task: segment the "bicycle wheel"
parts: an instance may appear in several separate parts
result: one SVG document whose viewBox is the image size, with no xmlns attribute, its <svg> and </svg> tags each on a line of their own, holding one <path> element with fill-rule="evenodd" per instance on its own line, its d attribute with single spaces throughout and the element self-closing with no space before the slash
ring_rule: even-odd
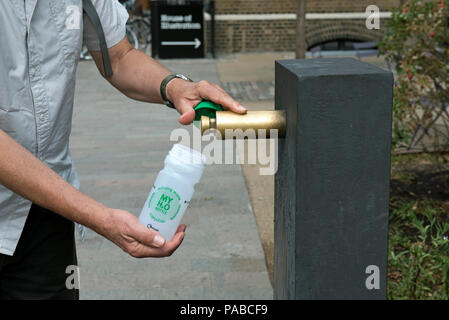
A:
<svg viewBox="0 0 449 320">
<path fill-rule="evenodd" d="M 140 19 L 136 21 L 136 29 L 138 38 L 141 44 L 144 49 L 151 43 L 151 27 L 150 23 L 145 20 L 144 18 L 140 18 Z"/>
<path fill-rule="evenodd" d="M 91 60 L 93 59 L 88 50 L 86 46 L 84 44 L 80 53 L 80 59 L 83 60 Z"/>
<path fill-rule="evenodd" d="M 129 42 L 137 51 L 139 48 L 139 41 L 137 36 L 135 32 L 128 26 L 127 25 L 126 31 L 126 35 Z"/>
</svg>

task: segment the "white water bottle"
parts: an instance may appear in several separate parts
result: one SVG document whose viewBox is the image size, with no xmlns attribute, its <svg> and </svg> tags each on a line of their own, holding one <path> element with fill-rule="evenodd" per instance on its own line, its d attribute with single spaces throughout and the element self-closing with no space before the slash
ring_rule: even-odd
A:
<svg viewBox="0 0 449 320">
<path fill-rule="evenodd" d="M 203 172 L 206 160 L 201 153 L 180 144 L 175 144 L 165 159 L 165 165 L 164 169 L 160 171 L 156 179 L 139 217 L 140 223 L 158 232 L 168 241 L 172 239 L 189 204 L 194 192 L 194 187 L 199 181 Z"/>
</svg>

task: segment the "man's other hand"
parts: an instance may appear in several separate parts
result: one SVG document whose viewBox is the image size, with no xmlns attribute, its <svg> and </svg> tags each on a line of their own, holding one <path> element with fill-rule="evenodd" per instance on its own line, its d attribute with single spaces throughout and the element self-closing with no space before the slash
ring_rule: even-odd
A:
<svg viewBox="0 0 449 320">
<path fill-rule="evenodd" d="M 143 226 L 134 215 L 126 211 L 115 209 L 109 209 L 110 218 L 108 224 L 101 233 L 130 255 L 137 258 L 156 257 L 164 257 L 171 256 L 175 250 L 179 247 L 183 240 L 185 233 L 186 225 L 180 225 L 172 239 L 168 242 L 158 233 Z"/>
</svg>

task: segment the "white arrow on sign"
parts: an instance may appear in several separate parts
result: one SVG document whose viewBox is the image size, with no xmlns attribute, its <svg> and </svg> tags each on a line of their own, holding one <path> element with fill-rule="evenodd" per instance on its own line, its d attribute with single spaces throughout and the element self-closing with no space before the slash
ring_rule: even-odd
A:
<svg viewBox="0 0 449 320">
<path fill-rule="evenodd" d="M 199 48 L 201 44 L 201 41 L 197 38 L 195 38 L 194 41 L 163 41 L 162 40 L 161 45 L 166 46 L 179 46 L 186 45 L 184 46 L 192 45 L 196 48 L 195 49 Z"/>
</svg>

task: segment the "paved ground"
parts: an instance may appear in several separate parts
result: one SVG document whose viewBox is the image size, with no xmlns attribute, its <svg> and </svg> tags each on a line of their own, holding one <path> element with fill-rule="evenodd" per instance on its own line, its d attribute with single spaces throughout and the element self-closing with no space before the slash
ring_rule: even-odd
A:
<svg viewBox="0 0 449 320">
<path fill-rule="evenodd" d="M 183 221 L 187 226 L 186 237 L 182 245 L 172 257 L 163 259 L 133 259 L 113 244 L 87 229 L 85 242 L 77 242 L 79 264 L 81 275 L 81 299 L 272 299 L 272 292 L 262 247 L 240 165 L 210 165 L 206 170 Z M 83 191 L 108 206 L 127 210 L 138 215 L 156 176 L 171 145 L 169 136 L 172 129 L 180 126 L 174 111 L 162 106 L 133 102 L 120 94 L 100 77 L 92 62 L 81 62 L 79 67 L 71 145 L 73 157 L 78 169 Z M 170 69 L 186 73 L 194 78 L 218 82 L 215 62 L 208 60 L 172 61 L 165 63 Z"/>
<path fill-rule="evenodd" d="M 274 73 L 276 60 L 290 59 L 294 59 L 293 53 L 287 52 L 283 52 L 265 53 L 243 54 L 231 55 L 224 57 L 218 59 L 216 63 L 222 87 L 233 97 L 241 101 L 248 102 L 274 100 Z M 362 58 L 363 61 L 385 69 L 389 69 L 383 58 L 375 57 Z M 328 56 L 337 58 L 342 56 Z"/>
</svg>

